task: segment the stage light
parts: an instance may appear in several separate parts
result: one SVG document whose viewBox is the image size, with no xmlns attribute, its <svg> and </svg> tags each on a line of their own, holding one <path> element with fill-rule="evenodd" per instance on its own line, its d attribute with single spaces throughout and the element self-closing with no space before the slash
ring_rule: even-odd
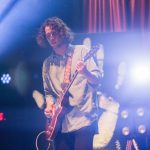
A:
<svg viewBox="0 0 150 150">
<path fill-rule="evenodd" d="M 144 116 L 144 109 L 142 108 L 138 108 L 136 112 L 137 112 L 137 115 L 141 117 Z"/>
<path fill-rule="evenodd" d="M 146 63 L 141 63 L 137 64 L 135 64 L 130 68 L 131 70 L 130 74 L 131 72 L 131 77 L 132 81 L 138 84 L 141 83 L 139 84 L 144 84 L 150 81 L 150 66 L 149 68 L 150 65 Z"/>
<path fill-rule="evenodd" d="M 1 78 L 2 83 L 5 84 L 9 84 L 11 80 L 11 78 L 9 74 L 7 73 L 8 74 L 3 74 Z"/>
<path fill-rule="evenodd" d="M 146 131 L 146 126 L 143 124 L 142 124 L 138 126 L 138 131 L 140 134 L 144 134 Z"/>
<path fill-rule="evenodd" d="M 128 114 L 128 110 L 123 110 L 121 113 L 121 117 L 125 119 L 128 118 L 129 112 Z"/>
<path fill-rule="evenodd" d="M 2 112 L 0 112 L 0 122 L 5 120 L 4 115 L 4 113 Z"/>
<path fill-rule="evenodd" d="M 127 127 L 123 127 L 122 130 L 122 134 L 126 136 L 129 135 L 130 131 L 129 127 L 125 126 Z"/>
</svg>

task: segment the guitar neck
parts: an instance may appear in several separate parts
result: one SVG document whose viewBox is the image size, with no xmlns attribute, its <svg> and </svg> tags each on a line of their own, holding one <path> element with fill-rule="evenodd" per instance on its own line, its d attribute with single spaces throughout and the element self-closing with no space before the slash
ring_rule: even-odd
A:
<svg viewBox="0 0 150 150">
<path fill-rule="evenodd" d="M 61 104 L 62 100 L 68 91 L 75 79 L 78 74 L 78 71 L 76 70 L 73 76 L 73 77 L 69 83 L 65 88 L 63 91 L 62 96 L 61 94 L 61 98 L 59 98 L 58 103 Z M 96 47 L 92 47 L 94 48 L 86 54 L 86 56 L 81 60 L 85 62 L 90 58 L 91 58 L 91 57 L 99 48 L 99 46 L 94 46 Z"/>
<path fill-rule="evenodd" d="M 64 96 L 66 94 L 71 86 L 75 79 L 78 74 L 78 71 L 76 70 L 71 81 L 70 82 L 63 92 L 64 92 Z M 98 47 L 94 47 L 93 50 L 91 50 L 88 54 L 87 52 L 86 56 L 81 60 L 85 62 L 93 55 L 94 51 L 95 53 L 98 49 Z"/>
</svg>

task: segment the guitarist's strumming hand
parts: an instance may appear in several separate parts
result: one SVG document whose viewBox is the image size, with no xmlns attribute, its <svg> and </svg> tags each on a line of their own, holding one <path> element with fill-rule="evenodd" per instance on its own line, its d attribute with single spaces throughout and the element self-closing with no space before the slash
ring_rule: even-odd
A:
<svg viewBox="0 0 150 150">
<path fill-rule="evenodd" d="M 54 114 L 56 109 L 54 104 L 52 100 L 47 100 L 46 103 L 46 107 L 44 111 L 45 116 L 48 118 L 52 117 Z"/>
</svg>

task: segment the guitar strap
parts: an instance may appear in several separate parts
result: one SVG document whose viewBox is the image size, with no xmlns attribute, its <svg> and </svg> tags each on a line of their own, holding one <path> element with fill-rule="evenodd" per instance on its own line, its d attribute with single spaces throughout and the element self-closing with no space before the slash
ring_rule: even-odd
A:
<svg viewBox="0 0 150 150">
<path fill-rule="evenodd" d="M 70 82 L 71 71 L 72 59 L 74 51 L 74 48 L 72 48 L 72 52 L 71 55 L 68 56 L 67 61 L 65 68 L 64 76 L 63 83 L 61 85 L 63 91 L 65 88 Z"/>
</svg>

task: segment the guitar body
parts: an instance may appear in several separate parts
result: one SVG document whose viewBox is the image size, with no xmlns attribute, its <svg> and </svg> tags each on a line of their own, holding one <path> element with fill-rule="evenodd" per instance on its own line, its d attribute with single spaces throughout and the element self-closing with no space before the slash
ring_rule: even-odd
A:
<svg viewBox="0 0 150 150">
<path fill-rule="evenodd" d="M 56 136 L 59 130 L 60 131 L 61 131 L 62 121 L 64 117 L 67 112 L 65 107 L 60 106 L 60 107 L 57 108 L 54 115 L 52 117 L 47 119 L 46 126 L 46 138 L 48 141 L 52 141 Z"/>
</svg>

